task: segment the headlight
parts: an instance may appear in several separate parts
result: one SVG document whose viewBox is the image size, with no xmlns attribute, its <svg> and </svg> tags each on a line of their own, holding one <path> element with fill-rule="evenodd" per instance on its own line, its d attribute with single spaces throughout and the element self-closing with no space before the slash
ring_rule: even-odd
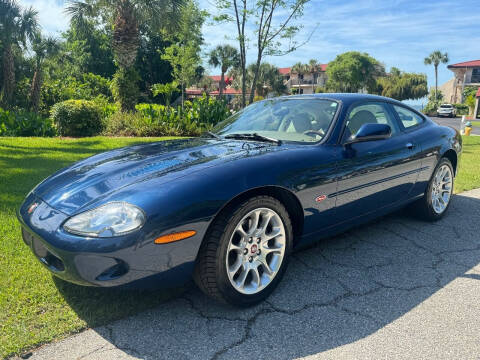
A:
<svg viewBox="0 0 480 360">
<path fill-rule="evenodd" d="M 140 208 L 131 204 L 124 202 L 111 202 L 92 210 L 84 212 L 69 219 L 63 226 L 65 230 L 71 233 L 84 236 L 97 237 L 110 237 L 122 235 L 138 229 L 143 226 L 145 219 L 145 214 Z"/>
</svg>

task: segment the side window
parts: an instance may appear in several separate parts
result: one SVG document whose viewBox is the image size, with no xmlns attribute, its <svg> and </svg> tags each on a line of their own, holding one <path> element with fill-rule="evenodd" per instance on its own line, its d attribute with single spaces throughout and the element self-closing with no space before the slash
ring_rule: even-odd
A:
<svg viewBox="0 0 480 360">
<path fill-rule="evenodd" d="M 420 124 L 424 121 L 422 117 L 415 113 L 403 107 L 395 105 L 393 105 L 393 106 L 399 117 L 405 129 L 411 128 Z"/>
<path fill-rule="evenodd" d="M 391 128 L 392 136 L 397 133 L 397 128 L 394 120 L 388 111 L 386 105 L 382 103 L 364 103 L 356 106 L 351 110 L 347 118 L 346 129 L 345 128 L 344 140 L 346 140 L 357 133 L 361 126 L 368 123 L 388 124 Z"/>
</svg>

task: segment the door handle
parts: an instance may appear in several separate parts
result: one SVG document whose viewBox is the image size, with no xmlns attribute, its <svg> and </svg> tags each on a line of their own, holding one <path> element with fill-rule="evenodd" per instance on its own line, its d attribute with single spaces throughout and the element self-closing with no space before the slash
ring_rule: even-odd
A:
<svg viewBox="0 0 480 360">
<path fill-rule="evenodd" d="M 409 143 L 406 144 L 406 147 L 409 149 L 413 149 L 414 147 L 414 145 L 413 144 L 409 142 Z"/>
</svg>

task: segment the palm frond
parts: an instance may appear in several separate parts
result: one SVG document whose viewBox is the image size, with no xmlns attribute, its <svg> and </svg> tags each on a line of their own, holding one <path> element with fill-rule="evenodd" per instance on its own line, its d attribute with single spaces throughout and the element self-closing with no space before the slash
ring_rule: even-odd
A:
<svg viewBox="0 0 480 360">
<path fill-rule="evenodd" d="M 86 22 L 86 18 L 94 16 L 94 10 L 92 4 L 83 1 L 77 0 L 68 0 L 67 3 L 68 4 L 64 12 L 71 17 L 71 21 L 81 25 Z"/>
<path fill-rule="evenodd" d="M 23 41 L 25 44 L 25 37 L 31 40 L 34 38 L 36 32 L 39 31 L 40 27 L 38 20 L 38 11 L 33 8 L 34 7 L 30 7 L 23 11 L 21 16 L 20 23 L 21 23 L 20 30 L 24 37 Z"/>
</svg>

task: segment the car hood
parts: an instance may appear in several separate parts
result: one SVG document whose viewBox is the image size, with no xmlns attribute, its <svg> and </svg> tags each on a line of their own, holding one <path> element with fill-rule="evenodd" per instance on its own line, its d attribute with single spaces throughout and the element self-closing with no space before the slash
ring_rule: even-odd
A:
<svg viewBox="0 0 480 360">
<path fill-rule="evenodd" d="M 113 150 L 90 157 L 59 171 L 43 181 L 33 190 L 34 194 L 54 208 L 70 215 L 86 207 L 93 202 L 129 185 L 152 178 L 156 178 L 156 184 L 162 184 L 199 170 L 225 162 L 249 156 L 256 152 L 260 154 L 277 150 L 281 147 L 271 144 L 230 140 L 220 140 L 196 138 L 151 143 Z"/>
</svg>

